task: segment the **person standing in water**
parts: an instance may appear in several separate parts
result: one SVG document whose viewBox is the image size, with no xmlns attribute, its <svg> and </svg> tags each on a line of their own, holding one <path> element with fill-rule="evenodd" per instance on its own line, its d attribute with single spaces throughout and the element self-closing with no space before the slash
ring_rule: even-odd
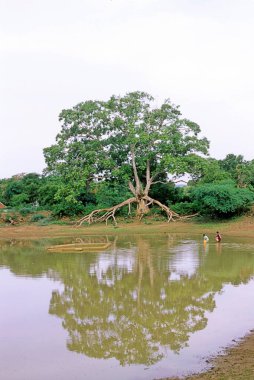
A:
<svg viewBox="0 0 254 380">
<path fill-rule="evenodd" d="M 215 238 L 217 242 L 220 242 L 222 239 L 220 234 L 217 230 L 216 235 L 216 237 Z"/>
<path fill-rule="evenodd" d="M 203 240 L 204 242 L 208 242 L 209 240 L 208 236 L 205 234 L 203 234 Z"/>
</svg>

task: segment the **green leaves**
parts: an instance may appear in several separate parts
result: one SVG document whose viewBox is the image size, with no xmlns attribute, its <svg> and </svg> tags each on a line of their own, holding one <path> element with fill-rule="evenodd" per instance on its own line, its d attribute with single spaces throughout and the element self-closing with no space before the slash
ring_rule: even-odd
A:
<svg viewBox="0 0 254 380">
<path fill-rule="evenodd" d="M 147 159 L 153 163 L 153 174 L 163 171 L 174 171 L 183 172 L 179 168 L 180 162 L 192 152 L 200 152 L 206 154 L 209 144 L 206 138 L 197 138 L 201 130 L 197 124 L 187 119 L 181 119 L 181 114 L 178 107 L 172 104 L 168 99 L 159 107 L 155 108 L 153 97 L 146 93 L 138 91 L 129 93 L 122 97 L 112 96 L 107 102 L 97 101 L 87 101 L 67 110 L 62 111 L 59 118 L 62 123 L 62 128 L 56 139 L 56 144 L 44 149 L 44 153 L 48 172 L 57 173 L 64 176 L 70 169 L 79 178 L 81 173 L 88 179 L 100 175 L 109 177 L 122 174 L 121 168 L 124 168 L 124 175 L 126 175 L 126 165 L 131 165 L 130 150 L 134 149 L 135 153 L 137 169 L 142 172 L 146 166 Z M 173 161 L 178 158 L 177 166 Z M 131 176 L 130 170 L 127 175 Z"/>
<path fill-rule="evenodd" d="M 6 182 L 0 185 L 0 191 L 2 194 L 2 198 L 4 202 L 7 206 L 18 207 L 30 204 L 38 203 L 38 191 L 43 181 L 40 175 L 35 173 L 31 173 L 22 175 L 18 178 L 13 177 L 4 181 Z"/>
<path fill-rule="evenodd" d="M 247 189 L 243 189 L 237 188 L 231 183 L 222 183 L 220 184 L 209 184 L 198 186 L 192 189 L 192 198 L 197 208 L 203 215 L 207 215 L 221 217 L 228 217 L 237 214 L 239 214 L 247 210 L 254 201 L 254 193 Z"/>
</svg>

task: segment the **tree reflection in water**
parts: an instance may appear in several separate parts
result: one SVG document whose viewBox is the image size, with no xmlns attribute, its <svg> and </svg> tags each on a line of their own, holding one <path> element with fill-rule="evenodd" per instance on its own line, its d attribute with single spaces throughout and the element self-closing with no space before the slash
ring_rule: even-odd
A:
<svg viewBox="0 0 254 380">
<path fill-rule="evenodd" d="M 221 245 L 219 253 L 216 244 L 205 252 L 202 245 L 194 240 L 180 241 L 171 235 L 137 236 L 131 237 L 119 237 L 111 251 L 98 254 L 45 254 L 45 242 L 16 242 L 9 244 L 4 243 L 0 245 L 0 266 L 8 267 L 16 275 L 35 277 L 44 275 L 51 279 L 60 281 L 64 287 L 63 291 L 55 290 L 50 301 L 49 313 L 62 319 L 62 325 L 68 332 L 68 349 L 93 358 L 115 358 L 122 364 L 141 364 L 150 365 L 160 360 L 165 355 L 165 348 L 177 352 L 187 345 L 191 333 L 205 328 L 207 321 L 207 313 L 215 308 L 214 295 L 222 290 L 224 283 L 238 284 L 248 282 L 254 273 L 254 256 L 247 251 L 240 252 L 242 245 L 235 249 L 230 249 L 230 245 Z M 248 250 L 253 252 L 253 246 Z"/>
<path fill-rule="evenodd" d="M 50 302 L 50 313 L 63 319 L 63 327 L 69 332 L 68 349 L 81 353 L 94 358 L 116 358 L 122 365 L 136 363 L 150 365 L 160 360 L 163 356 L 163 346 L 169 347 L 171 350 L 178 351 L 187 344 L 190 333 L 205 328 L 207 321 L 204 312 L 213 310 L 215 306 L 212 293 L 209 288 L 209 283 L 195 274 L 193 276 L 181 275 L 179 281 L 169 281 L 169 263 L 162 258 L 159 252 L 155 255 L 155 247 L 150 239 L 146 239 L 139 237 L 134 247 L 127 250 L 115 250 L 112 256 L 108 256 L 108 262 L 100 261 L 100 255 L 97 262 L 84 270 L 73 273 L 72 277 L 65 277 L 64 282 L 65 288 L 63 292 L 55 291 Z M 164 239 L 164 244 L 160 243 L 159 249 L 167 248 L 168 241 Z M 163 270 L 158 269 L 163 265 Z"/>
</svg>

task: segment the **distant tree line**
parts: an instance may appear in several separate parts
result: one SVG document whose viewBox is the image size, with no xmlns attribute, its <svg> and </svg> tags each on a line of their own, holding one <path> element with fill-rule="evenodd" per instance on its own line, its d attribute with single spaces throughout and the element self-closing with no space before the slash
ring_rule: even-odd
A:
<svg viewBox="0 0 254 380">
<path fill-rule="evenodd" d="M 47 167 L 42 174 L 31 173 L 0 180 L 0 201 L 10 208 L 19 209 L 39 208 L 50 211 L 54 217 L 91 215 L 116 211 L 125 217 L 132 210 L 133 214 L 137 213 L 142 216 L 150 210 L 161 215 L 166 212 L 167 216 L 198 214 L 214 218 L 226 218 L 241 214 L 249 210 L 254 200 L 254 160 L 246 161 L 242 155 L 228 154 L 223 160 L 217 160 L 208 156 L 209 143 L 207 139 L 200 137 L 200 127 L 195 123 L 182 117 L 178 107 L 167 100 L 158 108 L 151 95 L 141 92 L 134 92 L 121 97 L 112 96 L 108 101 L 88 101 L 79 104 L 71 109 L 63 110 L 60 115 L 61 130 L 57 136 L 55 144 L 43 150 Z M 184 175 L 189 180 L 183 187 L 176 181 Z"/>
</svg>

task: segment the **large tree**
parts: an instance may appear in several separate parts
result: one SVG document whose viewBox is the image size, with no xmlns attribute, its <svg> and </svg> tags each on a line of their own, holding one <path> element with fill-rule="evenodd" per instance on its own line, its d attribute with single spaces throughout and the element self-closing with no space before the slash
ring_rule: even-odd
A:
<svg viewBox="0 0 254 380">
<path fill-rule="evenodd" d="M 149 196 L 150 187 L 163 178 L 167 178 L 171 175 L 177 176 L 191 171 L 190 167 L 198 153 L 207 154 L 209 144 L 207 138 L 199 138 L 200 128 L 196 123 L 182 117 L 178 106 L 173 105 L 167 98 L 159 107 L 151 95 L 143 92 L 131 92 L 122 97 L 113 95 L 108 101 L 88 101 L 79 104 L 71 109 L 63 110 L 60 115 L 62 126 L 60 133 L 56 136 L 56 144 L 44 149 L 44 153 L 48 172 L 54 173 L 66 178 L 66 184 L 71 182 L 70 191 L 75 190 L 75 184 L 81 183 L 87 188 L 94 181 L 114 179 L 124 184 L 128 184 L 132 197 L 111 208 L 96 210 L 82 218 L 80 222 L 86 221 L 107 220 L 111 217 L 115 220 L 115 212 L 124 205 L 137 204 L 137 214 L 141 217 L 148 212 L 149 205 L 156 204 L 166 212 L 169 220 L 176 216 L 169 208 Z"/>
</svg>

